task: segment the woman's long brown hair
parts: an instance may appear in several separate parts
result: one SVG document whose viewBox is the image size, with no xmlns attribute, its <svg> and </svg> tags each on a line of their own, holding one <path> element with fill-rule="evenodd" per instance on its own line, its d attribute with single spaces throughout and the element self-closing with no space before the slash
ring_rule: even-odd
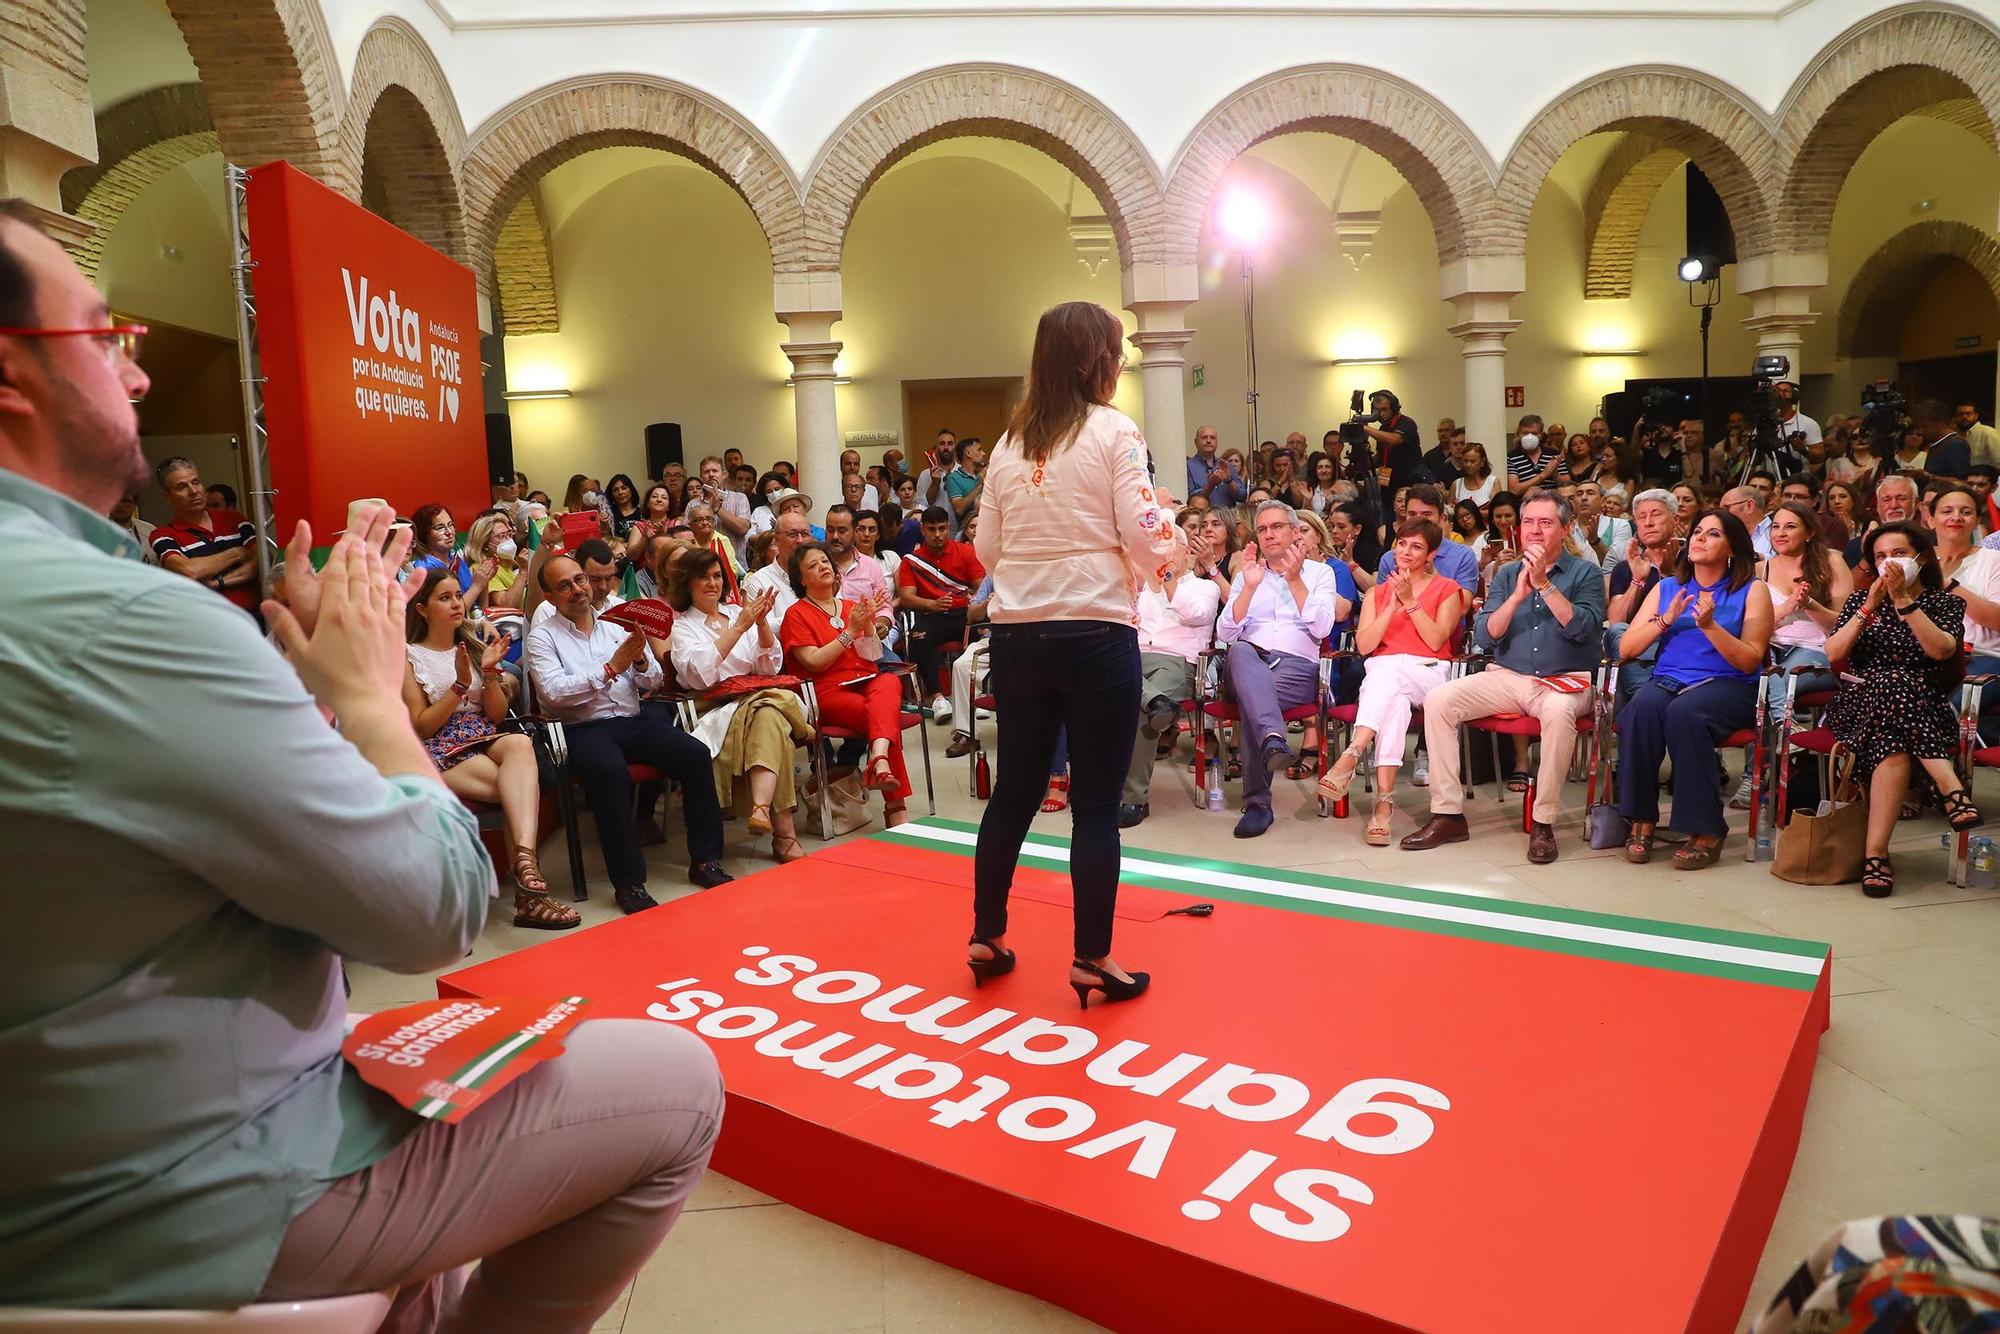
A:
<svg viewBox="0 0 2000 1334">
<path fill-rule="evenodd" d="M 1027 389 L 1009 424 L 1008 441 L 1039 463 L 1074 439 L 1093 405 L 1106 405 L 1117 385 L 1124 326 L 1109 310 L 1093 302 L 1067 302 L 1047 310 L 1038 323 Z"/>
<path fill-rule="evenodd" d="M 1825 604 L 1831 591 L 1831 563 L 1829 550 L 1822 536 L 1823 528 L 1818 515 L 1808 503 L 1794 500 L 1784 502 L 1779 506 L 1799 519 L 1805 535 L 1805 541 L 1800 554 L 1801 572 L 1807 581 L 1809 593 L 1814 601 Z"/>
</svg>

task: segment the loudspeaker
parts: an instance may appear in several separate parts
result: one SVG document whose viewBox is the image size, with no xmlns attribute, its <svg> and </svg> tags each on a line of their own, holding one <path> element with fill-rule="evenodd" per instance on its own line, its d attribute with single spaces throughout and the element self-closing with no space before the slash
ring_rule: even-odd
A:
<svg viewBox="0 0 2000 1334">
<path fill-rule="evenodd" d="M 1705 174 L 1691 162 L 1686 166 L 1686 233 L 1684 255 L 1712 258 L 1718 265 L 1736 262 L 1735 240 L 1730 220 L 1719 196 Z"/>
<path fill-rule="evenodd" d="M 516 470 L 511 432 L 511 418 L 504 412 L 485 414 L 486 448 L 488 461 L 487 478 L 489 484 L 500 477 L 511 478 Z"/>
<path fill-rule="evenodd" d="M 646 478 L 656 481 L 667 464 L 680 464 L 685 467 L 681 426 L 677 422 L 651 423 L 644 428 L 646 456 Z"/>
</svg>

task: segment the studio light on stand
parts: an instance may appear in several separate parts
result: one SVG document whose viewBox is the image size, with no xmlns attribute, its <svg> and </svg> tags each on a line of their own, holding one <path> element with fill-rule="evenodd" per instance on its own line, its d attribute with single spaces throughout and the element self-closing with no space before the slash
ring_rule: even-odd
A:
<svg viewBox="0 0 2000 1334">
<path fill-rule="evenodd" d="M 1701 354 L 1699 413 L 1703 426 L 1703 480 L 1708 481 L 1711 470 L 1711 446 L 1708 440 L 1710 355 L 1710 337 L 1713 312 L 1720 299 L 1720 264 L 1713 256 L 1691 255 L 1680 260 L 1677 276 L 1688 286 L 1688 300 L 1691 307 L 1698 307 L 1700 311 L 1699 325 Z"/>
<path fill-rule="evenodd" d="M 1256 458 L 1259 441 L 1257 371 L 1254 325 L 1254 252 L 1264 237 L 1268 220 L 1264 203 L 1254 195 L 1241 190 L 1231 190 L 1222 200 L 1217 213 L 1217 230 L 1226 244 L 1240 254 L 1246 348 L 1245 356 L 1247 424 L 1247 457 Z"/>
</svg>

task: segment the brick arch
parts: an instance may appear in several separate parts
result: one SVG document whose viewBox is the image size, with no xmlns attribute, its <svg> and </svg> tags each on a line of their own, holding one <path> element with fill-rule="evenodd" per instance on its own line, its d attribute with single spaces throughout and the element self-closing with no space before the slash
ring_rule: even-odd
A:
<svg viewBox="0 0 2000 1334">
<path fill-rule="evenodd" d="M 1280 71 L 1235 92 L 1209 113 L 1177 154 L 1167 193 L 1168 263 L 1196 263 L 1200 230 L 1213 192 L 1224 171 L 1240 155 L 1259 142 L 1291 131 L 1324 131 L 1350 138 L 1390 161 L 1414 189 L 1430 217 L 1441 262 L 1481 252 L 1482 216 L 1489 213 L 1494 165 L 1475 137 L 1453 113 L 1413 86 L 1361 67 L 1330 65 Z"/>
<path fill-rule="evenodd" d="M 453 259 L 468 259 L 462 194 L 457 164 L 466 156 L 466 132 L 449 84 L 433 53 L 414 29 L 398 18 L 383 18 L 369 29 L 358 50 L 342 128 L 342 150 L 364 205 Z"/>
<path fill-rule="evenodd" d="M 805 228 L 798 187 L 777 151 L 750 122 L 720 102 L 690 88 L 648 75 L 618 75 L 567 81 L 533 93 L 502 109 L 472 133 L 462 171 L 474 266 L 483 273 L 490 268 L 504 226 L 520 200 L 547 171 L 583 153 L 604 147 L 635 146 L 658 148 L 692 160 L 714 172 L 745 200 L 770 244 L 777 272 L 785 272 L 788 256 L 795 271 Z"/>
<path fill-rule="evenodd" d="M 2000 32 L 1961 10 L 1907 8 L 1868 19 L 1837 39 L 1812 64 L 1785 100 L 1778 131 L 1786 168 L 1780 216 L 1783 248 L 1800 254 L 1824 251 L 1837 197 L 1859 155 L 1891 123 L 1913 113 L 1970 121 L 1990 147 L 2000 120 Z"/>
<path fill-rule="evenodd" d="M 1602 166 L 1584 203 L 1585 257 L 1584 294 L 1586 300 L 1623 299 L 1631 297 L 1639 234 L 1662 186 L 1688 160 L 1686 154 L 1646 134 L 1628 133 Z"/>
<path fill-rule="evenodd" d="M 341 130 L 344 95 L 333 50 L 317 0 L 165 0 L 197 68 L 220 147 L 232 164 L 247 167 L 282 158 L 326 185 L 354 197 L 359 181 L 342 151 Z"/>
<path fill-rule="evenodd" d="M 1953 220 L 1932 219 L 1909 226 L 1883 243 L 1855 273 L 1843 297 L 1836 341 L 1836 354 L 1845 357 L 1895 354 L 1910 295 L 1946 260 L 1958 259 L 1975 268 L 2000 302 L 2000 241 L 1971 224 Z"/>
<path fill-rule="evenodd" d="M 1157 253 L 1161 181 L 1157 168 L 1128 127 L 1094 98 L 1049 76 L 1009 66 L 967 65 L 926 72 L 884 91 L 859 108 L 830 139 L 807 176 L 803 266 L 810 271 L 838 271 L 847 229 L 862 198 L 877 179 L 898 161 L 929 143 L 956 137 L 994 137 L 1023 143 L 1049 155 L 1084 180 L 1108 214 L 1123 266 Z"/>
<path fill-rule="evenodd" d="M 1616 71 L 1597 76 L 1562 95 L 1536 116 L 1510 152 L 1498 188 L 1491 243 L 1525 248 L 1527 221 L 1541 186 L 1560 157 L 1582 137 L 1609 130 L 1635 130 L 1700 166 L 1718 192 L 1734 229 L 1739 255 L 1755 255 L 1771 250 L 1771 187 L 1776 175 L 1777 143 L 1761 111 L 1734 90 L 1701 74 L 1679 69 L 1646 68 Z"/>
<path fill-rule="evenodd" d="M 534 189 L 523 193 L 501 227 L 493 258 L 496 318 L 507 335 L 559 333 L 560 321 L 546 224 Z"/>
<path fill-rule="evenodd" d="M 63 209 L 92 224 L 96 231 L 75 246 L 72 252 L 87 275 L 94 276 L 101 262 L 104 245 L 123 212 L 140 193 L 172 168 L 218 149 L 203 90 L 197 81 L 151 89 L 108 107 L 95 118 L 99 161 L 74 168 L 63 175 L 60 188 Z"/>
</svg>

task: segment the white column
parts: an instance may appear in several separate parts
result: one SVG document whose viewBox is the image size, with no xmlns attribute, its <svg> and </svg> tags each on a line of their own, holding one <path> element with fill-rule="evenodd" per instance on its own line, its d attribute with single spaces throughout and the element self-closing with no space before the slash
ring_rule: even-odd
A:
<svg viewBox="0 0 2000 1334">
<path fill-rule="evenodd" d="M 800 488 L 812 496 L 818 507 L 815 517 L 822 515 L 826 506 L 839 502 L 839 457 L 843 447 L 836 406 L 835 363 L 843 344 L 832 337 L 832 326 L 840 320 L 840 274 L 780 274 L 775 285 L 777 318 L 786 324 L 791 338 L 780 346 L 791 362 L 795 409 L 797 470 Z"/>
<path fill-rule="evenodd" d="M 1518 256 L 1468 257 L 1448 263 L 1442 271 L 1442 296 L 1455 306 L 1460 319 L 1447 330 L 1460 341 L 1465 370 L 1465 398 L 1459 422 L 1465 427 L 1468 440 L 1486 445 L 1490 458 L 1502 458 L 1507 434 L 1505 339 L 1522 322 L 1510 317 L 1511 299 L 1525 289 L 1525 256 Z"/>
<path fill-rule="evenodd" d="M 1801 382 L 1806 372 L 1803 353 L 1805 331 L 1819 316 L 1811 307 L 1814 297 L 1827 282 L 1828 266 L 1825 254 L 1775 254 L 1749 257 L 1736 265 L 1736 291 L 1751 301 L 1752 313 L 1742 323 L 1756 337 L 1756 356 L 1784 356 L 1791 367 L 1787 378 Z M 1744 374 L 1749 368 L 1720 368 L 1721 374 Z"/>
<path fill-rule="evenodd" d="M 1185 349 L 1195 332 L 1184 327 L 1187 302 L 1142 302 L 1132 306 L 1141 328 L 1127 337 L 1141 355 L 1140 373 L 1144 410 L 1143 428 L 1158 474 L 1168 479 L 1167 491 L 1178 496 L 1185 468 L 1174 466 L 1184 461 L 1191 446 L 1186 421 L 1185 396 Z"/>
</svg>

